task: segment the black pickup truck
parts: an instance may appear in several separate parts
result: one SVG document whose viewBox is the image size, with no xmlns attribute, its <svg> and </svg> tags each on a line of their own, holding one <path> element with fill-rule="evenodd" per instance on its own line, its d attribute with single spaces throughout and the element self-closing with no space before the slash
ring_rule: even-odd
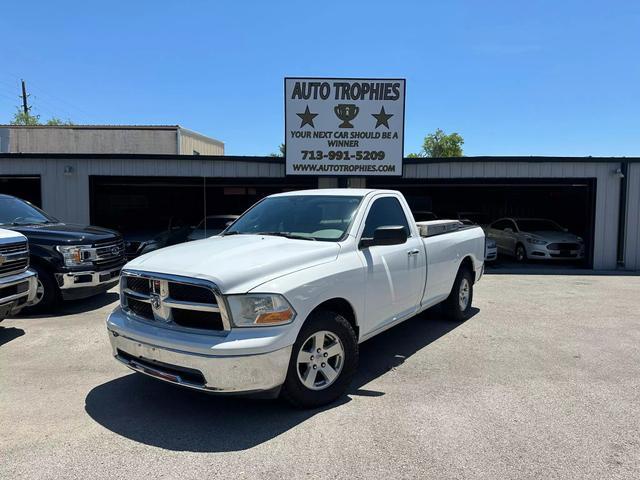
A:
<svg viewBox="0 0 640 480">
<path fill-rule="evenodd" d="M 24 200 L 8 195 L 0 195 L 0 227 L 20 232 L 28 238 L 31 268 L 37 272 L 38 280 L 35 304 L 25 309 L 32 312 L 50 310 L 59 299 L 68 300 L 84 298 L 104 292 L 118 283 L 120 269 L 125 263 L 123 239 L 118 232 L 98 227 L 63 223 Z"/>
</svg>

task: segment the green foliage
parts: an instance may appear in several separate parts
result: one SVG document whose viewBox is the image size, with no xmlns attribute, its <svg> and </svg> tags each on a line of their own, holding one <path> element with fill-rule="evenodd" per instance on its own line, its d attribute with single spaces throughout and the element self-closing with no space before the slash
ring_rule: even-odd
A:
<svg viewBox="0 0 640 480">
<path fill-rule="evenodd" d="M 279 152 L 277 153 L 271 153 L 270 156 L 273 157 L 284 157 L 286 156 L 286 152 L 285 145 L 283 142 L 279 147 Z"/>
<path fill-rule="evenodd" d="M 12 125 L 39 125 L 40 123 L 39 118 L 40 120 L 40 115 L 32 115 L 28 112 L 26 113 L 18 107 L 14 115 L 13 120 L 9 123 Z"/>
<path fill-rule="evenodd" d="M 455 132 L 447 135 L 445 132 L 438 128 L 434 133 L 430 133 L 425 137 L 422 149 L 419 153 L 409 154 L 408 158 L 429 157 L 443 158 L 446 157 L 459 157 L 463 156 L 463 151 L 462 146 L 464 143 L 462 136 Z"/>
<path fill-rule="evenodd" d="M 73 125 L 73 123 L 69 118 L 65 121 L 61 120 L 61 119 L 56 117 L 52 117 L 47 121 L 45 125 L 53 126 L 60 125 Z"/>
<path fill-rule="evenodd" d="M 25 125 L 29 126 L 42 125 L 40 121 L 40 115 L 33 115 L 29 113 L 25 113 L 22 109 L 18 107 L 10 124 L 13 125 Z M 68 118 L 65 122 L 59 118 L 54 116 L 47 120 L 45 124 L 49 126 L 70 125 L 75 124 Z"/>
</svg>

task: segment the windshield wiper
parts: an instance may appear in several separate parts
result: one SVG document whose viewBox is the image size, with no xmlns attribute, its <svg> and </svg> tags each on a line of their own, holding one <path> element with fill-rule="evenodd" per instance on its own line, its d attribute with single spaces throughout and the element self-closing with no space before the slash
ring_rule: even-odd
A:
<svg viewBox="0 0 640 480">
<path fill-rule="evenodd" d="M 316 238 L 302 235 L 299 235 L 287 232 L 257 232 L 256 235 L 260 235 L 275 236 L 283 237 L 291 239 L 298 239 L 316 241 Z"/>
</svg>

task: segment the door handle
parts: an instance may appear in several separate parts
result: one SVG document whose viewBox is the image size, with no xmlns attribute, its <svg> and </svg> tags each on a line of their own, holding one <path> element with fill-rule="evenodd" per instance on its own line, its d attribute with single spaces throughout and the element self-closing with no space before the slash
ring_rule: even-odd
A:
<svg viewBox="0 0 640 480">
<path fill-rule="evenodd" d="M 408 256 L 412 256 L 417 255 L 421 252 L 417 249 L 414 249 L 407 252 Z"/>
</svg>

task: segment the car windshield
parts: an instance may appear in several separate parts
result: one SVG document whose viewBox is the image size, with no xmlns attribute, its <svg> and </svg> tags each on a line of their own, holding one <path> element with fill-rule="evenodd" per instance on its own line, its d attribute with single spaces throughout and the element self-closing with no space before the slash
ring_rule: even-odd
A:
<svg viewBox="0 0 640 480">
<path fill-rule="evenodd" d="M 339 241 L 348 229 L 361 199 L 355 196 L 291 195 L 292 196 L 269 197 L 256 204 L 236 221 L 223 235 L 244 234 L 256 234 L 280 236 L 291 238 L 325 241 Z"/>
<path fill-rule="evenodd" d="M 518 219 L 517 222 L 518 228 L 522 231 L 526 232 L 543 231 L 563 231 L 563 228 L 554 222 L 550 220 L 540 219 Z"/>
<path fill-rule="evenodd" d="M 0 197 L 0 225 L 10 226 L 54 223 L 58 221 L 54 218 L 49 216 L 40 210 L 26 202 L 17 198 L 11 197 Z"/>
</svg>

